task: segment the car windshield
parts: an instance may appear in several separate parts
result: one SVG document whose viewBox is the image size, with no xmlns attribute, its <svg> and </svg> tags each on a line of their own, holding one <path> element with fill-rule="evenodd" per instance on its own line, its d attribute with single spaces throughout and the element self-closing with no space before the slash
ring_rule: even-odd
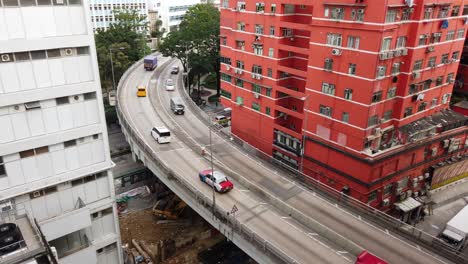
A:
<svg viewBox="0 0 468 264">
<path fill-rule="evenodd" d="M 163 132 L 159 133 L 161 137 L 169 137 L 170 136 L 170 132 Z"/>
<path fill-rule="evenodd" d="M 168 79 L 166 82 L 167 85 L 173 85 L 173 80 L 172 79 Z"/>
<path fill-rule="evenodd" d="M 138 91 L 145 91 L 145 88 L 138 88 Z"/>
</svg>

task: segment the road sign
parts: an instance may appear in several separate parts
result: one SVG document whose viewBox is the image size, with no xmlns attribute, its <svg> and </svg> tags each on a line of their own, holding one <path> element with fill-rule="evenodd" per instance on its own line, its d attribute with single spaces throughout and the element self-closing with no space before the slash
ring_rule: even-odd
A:
<svg viewBox="0 0 468 264">
<path fill-rule="evenodd" d="M 237 205 L 234 205 L 231 211 L 231 214 L 235 214 L 238 210 L 239 209 L 235 206 Z"/>
</svg>

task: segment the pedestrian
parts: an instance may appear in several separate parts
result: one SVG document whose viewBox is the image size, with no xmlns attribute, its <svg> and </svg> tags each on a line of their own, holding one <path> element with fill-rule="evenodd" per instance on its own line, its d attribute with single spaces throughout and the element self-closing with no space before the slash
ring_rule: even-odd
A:
<svg viewBox="0 0 468 264">
<path fill-rule="evenodd" d="M 426 216 L 425 209 L 423 209 L 421 213 L 421 216 L 420 217 L 422 222 L 424 222 L 425 216 Z"/>
</svg>

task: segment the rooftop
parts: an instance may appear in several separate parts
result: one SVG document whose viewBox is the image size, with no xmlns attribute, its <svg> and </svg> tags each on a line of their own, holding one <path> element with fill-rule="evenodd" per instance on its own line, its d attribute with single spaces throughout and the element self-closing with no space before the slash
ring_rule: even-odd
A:
<svg viewBox="0 0 468 264">
<path fill-rule="evenodd" d="M 462 101 L 461 101 L 453 105 L 453 106 L 465 109 L 468 109 L 468 101 L 464 100 Z"/>
</svg>

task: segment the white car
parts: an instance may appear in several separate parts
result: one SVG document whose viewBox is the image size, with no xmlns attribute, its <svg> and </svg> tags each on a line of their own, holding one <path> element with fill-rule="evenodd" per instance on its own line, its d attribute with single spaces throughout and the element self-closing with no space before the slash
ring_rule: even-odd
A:
<svg viewBox="0 0 468 264">
<path fill-rule="evenodd" d="M 166 82 L 166 86 L 165 84 L 166 90 L 171 91 L 175 90 L 175 85 L 173 80 L 171 79 L 167 79 Z"/>
</svg>

